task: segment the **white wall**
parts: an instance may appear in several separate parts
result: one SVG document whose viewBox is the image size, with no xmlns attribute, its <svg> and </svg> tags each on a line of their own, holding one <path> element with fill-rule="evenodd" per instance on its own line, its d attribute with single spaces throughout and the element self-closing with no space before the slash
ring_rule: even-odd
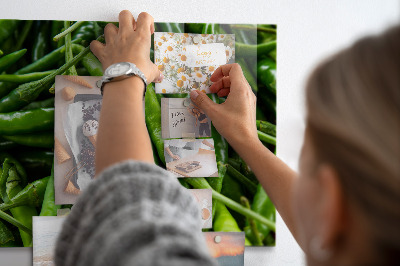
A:
<svg viewBox="0 0 400 266">
<path fill-rule="evenodd" d="M 65 1 L 43 0 L 15 0 L 11 1 L 3 0 L 0 12 L 0 19 L 47 19 L 70 20 L 104 20 L 117 21 L 119 10 L 128 9 L 136 16 L 142 11 L 148 11 L 157 21 L 166 22 L 270 23 L 278 25 L 278 78 L 277 82 L 278 100 L 278 134 L 277 155 L 297 171 L 297 163 L 302 141 L 304 125 L 303 88 L 306 77 L 316 63 L 327 55 L 349 44 L 362 35 L 378 32 L 391 24 L 400 22 L 400 2 L 395 0 L 372 0 L 300 1 L 277 0 L 229 1 L 206 0 L 200 1 L 178 1 L 118 0 L 114 1 L 104 0 L 73 0 Z M 268 249 L 262 248 L 245 249 L 245 265 L 303 265 L 304 261 L 302 253 L 285 226 L 280 217 L 277 218 L 277 247 Z M 31 249 L 18 249 L 8 248 L 0 250 L 0 265 L 31 265 Z"/>
</svg>

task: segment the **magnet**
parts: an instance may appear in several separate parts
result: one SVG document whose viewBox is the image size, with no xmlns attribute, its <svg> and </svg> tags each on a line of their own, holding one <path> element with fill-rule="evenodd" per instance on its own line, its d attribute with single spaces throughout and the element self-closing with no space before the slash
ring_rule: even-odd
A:
<svg viewBox="0 0 400 266">
<path fill-rule="evenodd" d="M 191 102 L 191 100 L 192 99 L 188 98 L 184 100 L 183 105 L 186 107 L 190 106 Z"/>
<path fill-rule="evenodd" d="M 193 37 L 193 43 L 198 44 L 200 41 L 200 36 L 197 35 Z"/>
<path fill-rule="evenodd" d="M 215 235 L 214 242 L 218 244 L 221 242 L 221 236 L 217 235 L 216 237 Z"/>
</svg>

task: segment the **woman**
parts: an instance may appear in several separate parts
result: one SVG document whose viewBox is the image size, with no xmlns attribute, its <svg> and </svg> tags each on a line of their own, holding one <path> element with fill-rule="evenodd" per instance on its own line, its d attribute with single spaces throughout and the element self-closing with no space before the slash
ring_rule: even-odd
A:
<svg viewBox="0 0 400 266">
<path fill-rule="evenodd" d="M 222 96 L 229 94 L 224 104 L 215 104 L 203 92 L 191 91 L 191 99 L 212 121 L 214 125 L 252 169 L 279 211 L 283 219 L 306 254 L 309 265 L 398 265 L 400 260 L 400 177 L 399 172 L 400 142 L 400 27 L 396 27 L 377 37 L 366 38 L 322 63 L 311 76 L 306 87 L 307 103 L 307 123 L 298 176 L 258 141 L 255 120 L 256 99 L 238 64 L 224 65 L 217 69 L 210 79 L 214 82 L 210 90 Z M 153 164 L 151 145 L 146 129 L 142 110 L 143 82 L 137 76 L 122 81 L 112 82 L 105 86 L 98 136 L 96 159 L 97 178 L 80 197 L 65 222 L 56 247 L 56 265 L 216 265 L 207 252 L 200 230 L 200 217 L 194 200 L 169 173 Z M 106 69 L 110 64 L 124 61 L 133 62 L 144 72 L 148 81 L 159 81 L 161 77 L 156 67 L 149 59 L 150 37 L 154 29 L 152 17 L 142 12 L 136 22 L 127 10 L 120 13 L 120 29 L 110 24 L 105 29 L 106 45 L 94 41 L 90 47 Z"/>
<path fill-rule="evenodd" d="M 188 110 L 190 114 L 194 116 L 196 120 L 195 124 L 196 128 L 199 121 L 199 137 L 211 137 L 211 132 L 207 117 L 205 113 L 200 109 L 196 107 L 192 107 L 192 108 L 187 107 Z"/>
</svg>

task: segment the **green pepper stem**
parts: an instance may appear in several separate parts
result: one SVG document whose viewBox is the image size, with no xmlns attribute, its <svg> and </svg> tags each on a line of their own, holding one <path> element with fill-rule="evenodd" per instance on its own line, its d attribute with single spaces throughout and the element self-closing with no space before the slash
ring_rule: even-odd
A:
<svg viewBox="0 0 400 266">
<path fill-rule="evenodd" d="M 232 177 L 236 179 L 248 189 L 250 193 L 255 194 L 257 189 L 257 185 L 251 181 L 245 176 L 232 166 L 228 164 L 227 165 L 227 171 Z"/>
<path fill-rule="evenodd" d="M 275 223 L 255 212 L 249 209 L 244 208 L 243 206 L 236 202 L 217 192 L 213 190 L 212 191 L 212 196 L 214 200 L 218 200 L 225 204 L 226 206 L 235 211 L 245 216 L 268 226 L 271 230 L 275 232 L 276 228 Z"/>
<path fill-rule="evenodd" d="M 32 235 L 32 229 L 30 229 L 11 216 L 6 213 L 2 211 L 0 211 L 0 218 L 8 222 L 22 230 L 31 235 Z"/>
<path fill-rule="evenodd" d="M 72 25 L 68 28 L 62 32 L 58 34 L 55 37 L 54 35 L 53 41 L 57 41 L 62 38 L 69 33 L 73 31 L 82 25 L 85 21 L 78 21 Z"/>
<path fill-rule="evenodd" d="M 8 204 L 5 203 L 1 204 L 0 205 L 0 211 L 4 211 L 12 208 L 23 206 L 25 204 L 16 203 L 12 203 Z"/>
<path fill-rule="evenodd" d="M 47 76 L 56 70 L 49 70 L 47 71 L 39 72 L 35 72 L 24 74 L 1 74 L 0 77 L 0 81 L 3 82 L 8 82 L 21 83 L 25 83 L 41 79 Z"/>
<path fill-rule="evenodd" d="M 63 73 L 73 65 L 74 65 L 79 61 L 87 54 L 90 52 L 90 46 L 89 46 L 84 49 L 70 61 L 69 62 L 65 64 L 54 72 L 41 80 L 40 80 L 42 84 L 46 84 L 52 80 L 56 75 L 59 75 Z M 96 39 L 96 40 L 100 41 L 104 39 L 104 38 L 103 34 Z"/>
<path fill-rule="evenodd" d="M 262 241 L 260 237 L 260 234 L 257 227 L 253 219 L 249 218 L 248 217 L 249 226 L 250 224 L 250 229 L 254 237 L 254 239 L 256 242 L 255 244 L 258 246 L 263 246 Z M 240 200 L 243 207 L 250 210 L 251 209 L 249 201 L 246 197 L 242 196 L 241 196 Z"/>
<path fill-rule="evenodd" d="M 272 136 L 258 130 L 257 129 L 258 136 L 260 140 L 266 143 L 267 143 L 271 144 L 276 145 L 276 138 Z"/>
</svg>

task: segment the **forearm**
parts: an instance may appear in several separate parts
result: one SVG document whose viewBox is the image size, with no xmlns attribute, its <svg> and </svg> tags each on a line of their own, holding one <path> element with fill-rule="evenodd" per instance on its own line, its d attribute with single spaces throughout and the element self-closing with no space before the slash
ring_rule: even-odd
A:
<svg viewBox="0 0 400 266">
<path fill-rule="evenodd" d="M 291 169 L 282 161 L 266 148 L 257 138 L 252 141 L 246 141 L 246 143 L 239 143 L 233 146 L 235 150 L 248 165 L 254 173 L 279 212 L 292 234 L 297 238 L 294 225 L 292 207 L 292 198 L 291 198 L 294 180 L 296 177 L 296 173 Z"/>
<path fill-rule="evenodd" d="M 132 77 L 121 81 L 111 82 L 105 85 L 101 111 L 96 152 L 96 175 L 109 166 L 118 162 L 130 159 L 153 162 L 152 149 L 145 122 L 143 108 L 143 96 L 144 88 L 143 81 L 138 77 Z"/>
</svg>

